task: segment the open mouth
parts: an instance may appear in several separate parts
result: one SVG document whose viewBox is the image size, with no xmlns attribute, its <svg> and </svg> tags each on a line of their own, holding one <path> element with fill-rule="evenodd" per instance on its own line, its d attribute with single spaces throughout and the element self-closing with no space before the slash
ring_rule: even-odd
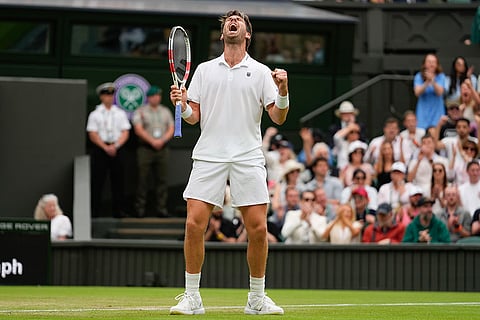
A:
<svg viewBox="0 0 480 320">
<path fill-rule="evenodd" d="M 229 31 L 237 31 L 238 29 L 236 24 L 231 24 L 229 27 Z"/>
</svg>

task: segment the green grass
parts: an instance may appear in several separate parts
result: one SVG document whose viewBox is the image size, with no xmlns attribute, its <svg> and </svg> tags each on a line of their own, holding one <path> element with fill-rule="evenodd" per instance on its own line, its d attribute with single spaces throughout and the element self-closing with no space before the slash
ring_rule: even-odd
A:
<svg viewBox="0 0 480 320">
<path fill-rule="evenodd" d="M 480 319 L 480 301 L 478 293 L 374 291 L 301 290 L 268 290 L 269 296 L 285 309 L 285 316 L 261 316 L 262 319 L 384 319 L 390 320 L 401 319 Z M 74 320 L 85 319 L 146 319 L 150 320 L 168 317 L 168 309 L 175 303 L 174 297 L 183 291 L 178 288 L 96 287 L 41 287 L 19 286 L 0 286 L 0 319 L 70 319 Z M 247 289 L 209 289 L 205 288 L 201 291 L 207 315 L 197 316 L 206 319 L 244 319 L 250 317 L 243 314 L 243 308 L 246 301 Z M 169 316 L 176 319 L 193 318 L 185 316 Z"/>
</svg>

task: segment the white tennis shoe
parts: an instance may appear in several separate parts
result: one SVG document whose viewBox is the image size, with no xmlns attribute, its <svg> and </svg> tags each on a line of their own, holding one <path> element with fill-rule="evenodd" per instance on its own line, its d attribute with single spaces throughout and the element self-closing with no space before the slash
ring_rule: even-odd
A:
<svg viewBox="0 0 480 320">
<path fill-rule="evenodd" d="M 186 315 L 205 314 L 205 309 L 204 309 L 201 297 L 199 293 L 195 293 L 193 294 L 185 292 L 175 297 L 175 300 L 179 301 L 177 305 L 170 308 L 170 315 Z"/>
<path fill-rule="evenodd" d="M 247 304 L 244 310 L 244 314 L 259 315 L 284 315 L 284 310 L 273 302 L 272 299 L 265 295 L 261 296 L 257 295 L 253 293 L 249 292 L 248 295 L 248 299 Z"/>
</svg>

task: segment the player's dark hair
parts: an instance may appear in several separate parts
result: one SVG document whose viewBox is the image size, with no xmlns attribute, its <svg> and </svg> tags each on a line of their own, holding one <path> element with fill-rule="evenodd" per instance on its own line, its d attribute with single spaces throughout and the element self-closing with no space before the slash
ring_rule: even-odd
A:
<svg viewBox="0 0 480 320">
<path fill-rule="evenodd" d="M 219 18 L 219 20 L 221 23 L 221 32 L 223 32 L 223 27 L 224 29 L 225 22 L 228 17 L 236 15 L 240 17 L 245 21 L 247 32 L 249 32 L 251 36 L 252 34 L 252 25 L 247 14 L 238 10 L 233 10 L 229 11 L 224 15 Z M 246 39 L 246 49 L 247 51 L 251 42 L 251 37 L 250 39 Z"/>
</svg>

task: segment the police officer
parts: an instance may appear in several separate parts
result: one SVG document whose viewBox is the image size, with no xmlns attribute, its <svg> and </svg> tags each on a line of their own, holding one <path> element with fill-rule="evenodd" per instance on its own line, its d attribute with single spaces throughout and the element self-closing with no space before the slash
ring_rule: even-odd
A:
<svg viewBox="0 0 480 320">
<path fill-rule="evenodd" d="M 169 155 L 169 151 L 167 143 L 173 136 L 174 130 L 174 121 L 170 109 L 161 104 L 161 89 L 156 86 L 151 86 L 147 93 L 147 104 L 137 109 L 134 114 L 133 119 L 134 130 L 139 139 L 139 145 L 137 151 L 138 180 L 135 204 L 135 209 L 138 217 L 144 217 L 147 200 L 149 176 L 151 172 L 154 179 L 155 191 L 155 214 L 160 217 L 164 217 L 169 216 L 166 207 L 168 194 L 167 191 L 167 167 Z"/>
<path fill-rule="evenodd" d="M 91 152 L 91 194 L 92 216 L 97 217 L 101 215 L 102 207 L 102 191 L 108 173 L 111 182 L 112 204 L 112 210 L 113 216 L 118 218 L 125 215 L 124 178 L 124 152 L 122 146 L 127 142 L 129 135 L 129 131 L 131 127 L 126 112 L 113 104 L 114 100 L 115 86 L 112 82 L 100 84 L 96 90 L 101 102 L 89 115 L 87 123 L 87 128 L 88 136 L 93 145 Z"/>
</svg>

